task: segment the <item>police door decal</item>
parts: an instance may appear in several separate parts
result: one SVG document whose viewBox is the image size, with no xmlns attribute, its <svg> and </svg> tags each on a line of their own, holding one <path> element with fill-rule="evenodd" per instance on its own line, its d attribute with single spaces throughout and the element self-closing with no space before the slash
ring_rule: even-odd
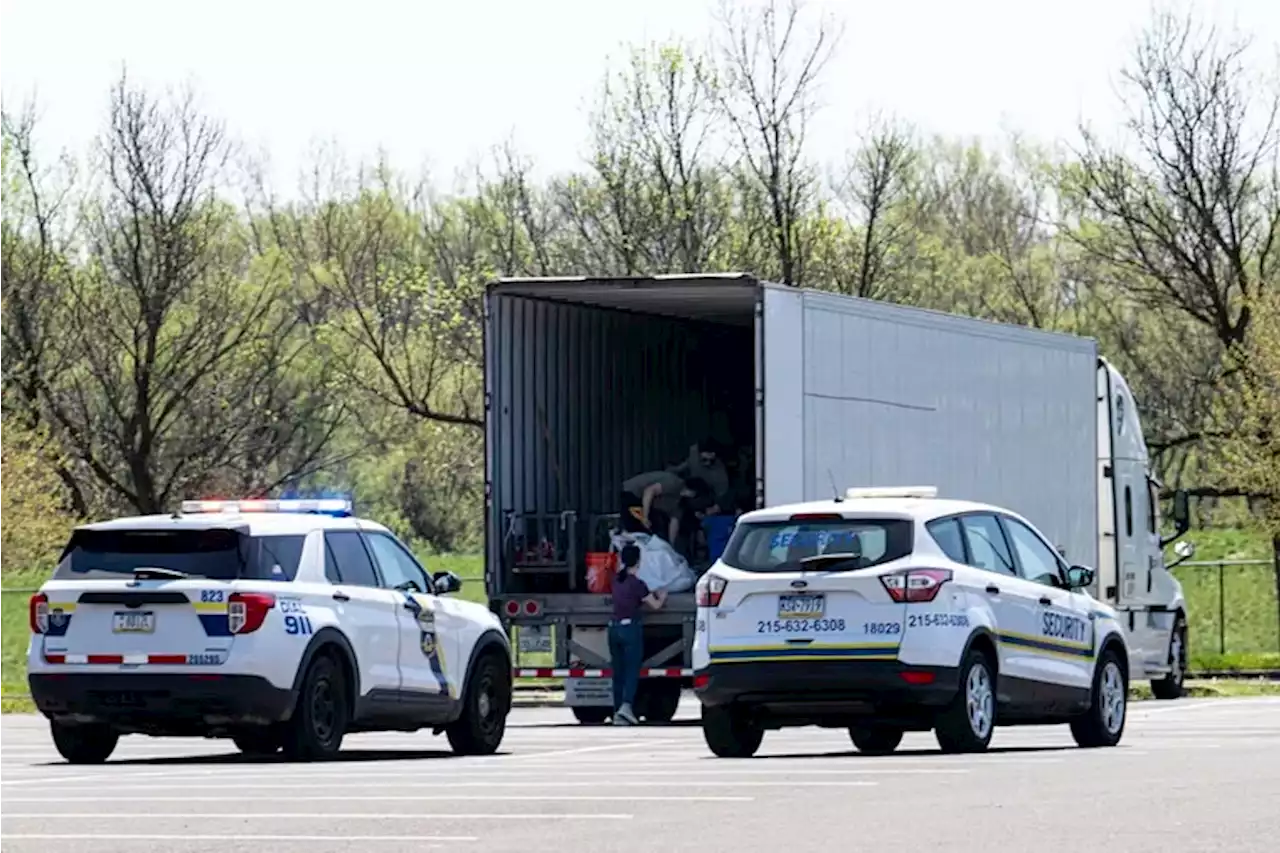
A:
<svg viewBox="0 0 1280 853">
<path fill-rule="evenodd" d="M 407 598 L 415 615 L 419 631 L 419 647 L 427 662 L 440 688 L 440 692 L 452 696 L 445 669 L 444 654 L 436 626 L 434 608 L 434 603 L 429 596 L 405 592 Z"/>
</svg>

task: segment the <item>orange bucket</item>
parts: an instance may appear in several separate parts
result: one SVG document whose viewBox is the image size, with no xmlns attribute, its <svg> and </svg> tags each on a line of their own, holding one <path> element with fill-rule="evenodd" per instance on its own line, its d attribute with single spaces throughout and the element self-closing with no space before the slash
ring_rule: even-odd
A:
<svg viewBox="0 0 1280 853">
<path fill-rule="evenodd" d="M 617 568 L 618 556 L 613 550 L 605 552 L 589 552 L 585 554 L 587 571 L 587 586 L 590 593 L 597 594 L 610 594 L 612 586 L 612 580 Z"/>
</svg>

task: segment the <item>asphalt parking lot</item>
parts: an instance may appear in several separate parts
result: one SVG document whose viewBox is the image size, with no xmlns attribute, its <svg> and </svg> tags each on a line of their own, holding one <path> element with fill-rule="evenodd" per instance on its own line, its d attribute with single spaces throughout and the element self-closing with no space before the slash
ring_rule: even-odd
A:
<svg viewBox="0 0 1280 853">
<path fill-rule="evenodd" d="M 244 761 L 226 741 L 124 739 L 108 766 L 74 768 L 60 762 L 40 717 L 7 715 L 0 724 L 0 806 L 4 851 L 262 851 L 461 851 L 730 851 L 915 849 L 1022 853 L 1033 850 L 1198 851 L 1272 851 L 1280 849 L 1280 698 L 1139 703 L 1131 707 L 1125 742 L 1111 750 L 1076 750 L 1065 728 L 1000 729 L 989 755 L 942 756 L 930 735 L 909 735 L 898 755 L 876 758 L 856 756 L 843 732 L 802 729 L 767 734 L 759 757 L 742 761 L 714 760 L 702 742 L 695 703 L 685 700 L 679 725 L 632 729 L 577 726 L 565 709 L 517 709 L 500 756 L 458 759 L 430 733 L 350 736 L 342 761 L 311 765 Z"/>
</svg>

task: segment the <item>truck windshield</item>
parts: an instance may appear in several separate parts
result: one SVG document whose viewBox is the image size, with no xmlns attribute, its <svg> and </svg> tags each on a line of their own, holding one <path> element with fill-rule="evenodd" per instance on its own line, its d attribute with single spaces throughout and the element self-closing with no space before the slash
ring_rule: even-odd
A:
<svg viewBox="0 0 1280 853">
<path fill-rule="evenodd" d="M 296 574 L 305 537 L 301 535 L 291 535 L 251 537 L 236 530 L 213 528 L 177 530 L 78 530 L 73 533 L 62 555 L 53 579 L 72 579 L 96 576 L 129 575 L 140 569 L 161 569 L 187 576 L 219 580 L 251 579 L 266 580 L 292 580 Z"/>
<path fill-rule="evenodd" d="M 913 522 L 903 519 L 832 519 L 817 521 L 781 521 L 738 524 L 721 560 L 726 564 L 741 570 L 764 573 L 797 571 L 803 569 L 818 571 L 831 569 L 842 571 L 862 569 L 903 558 L 911 553 L 913 546 Z"/>
</svg>

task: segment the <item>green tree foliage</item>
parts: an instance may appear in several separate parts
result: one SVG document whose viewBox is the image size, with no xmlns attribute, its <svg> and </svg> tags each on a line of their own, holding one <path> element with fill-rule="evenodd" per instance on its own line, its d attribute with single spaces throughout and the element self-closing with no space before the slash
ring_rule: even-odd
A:
<svg viewBox="0 0 1280 853">
<path fill-rule="evenodd" d="M 929 137 L 888 117 L 870 116 L 842 162 L 826 170 L 805 148 L 839 29 L 789 0 L 722 6 L 710 44 L 663 43 L 634 46 L 604 74 L 589 117 L 582 168 L 541 178 L 513 144 L 499 145 L 468 187 L 446 195 L 381 163 L 347 169 L 337 158 L 317 158 L 301 199 L 281 200 L 260 182 L 246 200 L 235 192 L 252 173 L 217 122 L 188 97 L 161 99 L 122 80 L 109 94 L 110 118 L 90 161 L 43 159 L 29 114 L 4 115 L 4 427 L 47 436 L 51 451 L 21 457 L 56 485 L 57 507 L 81 516 L 164 508 L 185 495 L 264 492 L 282 484 L 354 490 L 359 506 L 423 545 L 445 550 L 478 547 L 483 499 L 483 288 L 498 275 L 623 275 L 736 270 L 777 281 L 1094 337 L 1135 386 L 1152 450 L 1167 485 L 1194 485 L 1207 500 L 1242 494 L 1273 507 L 1270 357 L 1277 227 L 1275 91 L 1248 77 L 1244 45 L 1195 28 L 1193 19 L 1159 14 L 1138 41 L 1125 78 L 1129 119 L 1114 138 L 1085 128 L 1073 151 L 1014 137 L 1001 145 Z"/>
</svg>

